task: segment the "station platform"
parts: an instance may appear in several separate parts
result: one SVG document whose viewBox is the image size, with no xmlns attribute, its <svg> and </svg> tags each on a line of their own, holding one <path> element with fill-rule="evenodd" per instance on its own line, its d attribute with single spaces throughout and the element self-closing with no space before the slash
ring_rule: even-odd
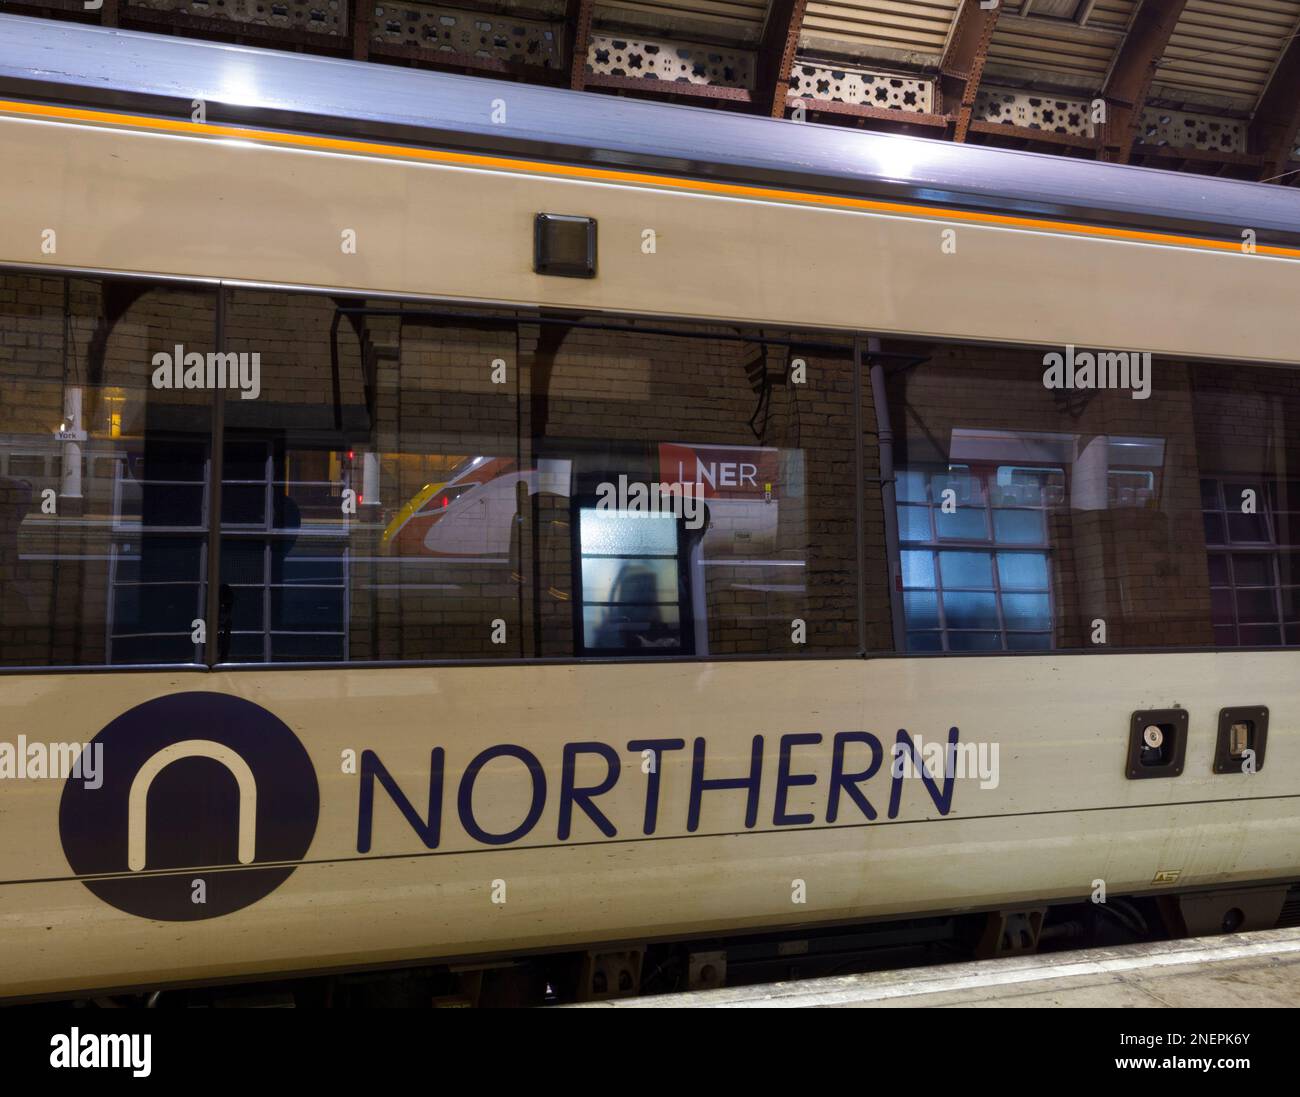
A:
<svg viewBox="0 0 1300 1097">
<path fill-rule="evenodd" d="M 926 1006 L 1017 1007 L 1288 1007 L 1300 1005 L 1300 927 L 1274 930 L 835 977 L 617 1000 L 583 1005 L 625 1008 L 693 1007 L 903 1007 Z"/>
</svg>

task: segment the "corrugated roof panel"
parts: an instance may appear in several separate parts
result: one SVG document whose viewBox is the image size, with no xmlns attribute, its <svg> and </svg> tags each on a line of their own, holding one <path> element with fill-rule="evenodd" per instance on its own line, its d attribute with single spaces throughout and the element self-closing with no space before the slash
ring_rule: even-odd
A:
<svg viewBox="0 0 1300 1097">
<path fill-rule="evenodd" d="M 1029 72 L 1058 74 L 1075 83 L 1083 83 L 1100 88 L 1122 37 L 1122 27 L 1105 28 L 1089 24 L 1085 28 L 1066 20 L 1005 15 L 998 21 L 990 46 L 987 65 L 989 71 L 1013 75 L 1017 70 L 1027 78 Z"/>
<path fill-rule="evenodd" d="M 869 60 L 877 50 L 898 51 L 916 55 L 917 60 L 937 64 L 955 16 L 959 0 L 809 0 L 799 44 L 810 49 L 827 49 L 837 52 L 848 52 Z"/>
<path fill-rule="evenodd" d="M 768 7 L 767 0 L 620 0 L 616 3 L 595 3 L 593 17 L 596 24 L 608 23 L 656 30 L 669 36 L 690 40 L 692 30 L 740 42 L 755 42 L 761 34 Z"/>
<path fill-rule="evenodd" d="M 1087 27 L 1125 31 L 1129 27 L 1135 11 L 1139 5 L 1138 0 L 1098 0 L 1087 20 Z"/>
<path fill-rule="evenodd" d="M 1189 0 L 1156 72 L 1153 94 L 1176 99 L 1180 91 L 1220 97 L 1244 109 L 1252 108 L 1264 89 L 1278 57 L 1300 22 L 1300 0 Z"/>
</svg>

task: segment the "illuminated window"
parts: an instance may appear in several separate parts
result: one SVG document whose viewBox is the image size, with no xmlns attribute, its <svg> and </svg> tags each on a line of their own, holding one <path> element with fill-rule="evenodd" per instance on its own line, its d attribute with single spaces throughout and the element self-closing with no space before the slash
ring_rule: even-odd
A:
<svg viewBox="0 0 1300 1097">
<path fill-rule="evenodd" d="M 1046 511 L 1064 497 L 1063 469 L 1004 466 L 980 470 L 958 464 L 942 470 L 909 469 L 898 474 L 899 522 L 908 650 L 922 652 L 1028 650 L 1052 648 L 1052 615 Z"/>
<path fill-rule="evenodd" d="M 681 523 L 674 513 L 631 513 L 584 507 L 579 508 L 581 588 L 581 648 L 585 654 L 645 653 L 688 653 L 691 648 L 689 632 L 683 630 L 683 593 L 680 579 Z"/>
</svg>

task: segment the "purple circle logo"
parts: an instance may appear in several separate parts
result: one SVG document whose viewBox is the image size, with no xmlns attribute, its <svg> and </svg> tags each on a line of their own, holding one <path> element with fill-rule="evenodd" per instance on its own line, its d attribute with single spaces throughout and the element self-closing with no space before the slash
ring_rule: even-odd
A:
<svg viewBox="0 0 1300 1097">
<path fill-rule="evenodd" d="M 247 700 L 213 692 L 188 692 L 157 698 L 134 707 L 108 724 L 90 743 L 102 747 L 102 782 L 96 787 L 75 776 L 65 782 L 58 821 L 64 852 L 74 872 L 94 895 L 128 914 L 165 921 L 201 920 L 231 913 L 261 900 L 288 878 L 309 849 L 319 816 L 319 790 L 311 759 L 294 733 L 271 712 Z"/>
</svg>

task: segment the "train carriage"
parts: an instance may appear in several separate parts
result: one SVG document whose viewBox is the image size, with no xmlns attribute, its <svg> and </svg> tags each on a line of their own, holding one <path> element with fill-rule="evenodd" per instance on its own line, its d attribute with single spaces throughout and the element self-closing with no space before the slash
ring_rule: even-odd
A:
<svg viewBox="0 0 1300 1097">
<path fill-rule="evenodd" d="M 0 996 L 15 999 L 387 967 L 518 968 L 579 956 L 578 997 L 655 986 L 644 950 L 890 924 L 941 944 L 973 924 L 985 953 L 1065 939 L 1091 917 L 1158 934 L 1286 925 L 1300 871 L 1300 378 L 1295 365 L 1300 199 L 1289 189 L 715 113 L 474 79 L 0 16 Z"/>
</svg>

